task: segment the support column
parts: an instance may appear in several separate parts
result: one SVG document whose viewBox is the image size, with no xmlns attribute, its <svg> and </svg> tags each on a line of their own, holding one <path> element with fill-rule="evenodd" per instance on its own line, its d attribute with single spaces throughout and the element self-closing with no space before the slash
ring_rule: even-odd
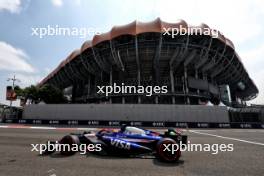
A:
<svg viewBox="0 0 264 176">
<path fill-rule="evenodd" d="M 155 57 L 154 55 L 153 61 L 154 77 L 156 86 L 160 86 L 160 81 L 161 83 L 160 78 L 161 80 L 160 75 L 160 57 L 162 45 L 162 34 L 160 34 L 159 43 L 157 47 L 156 48 Z M 155 96 L 155 103 L 158 104 L 159 98 L 158 96 Z"/>
<path fill-rule="evenodd" d="M 90 91 L 91 87 L 90 89 L 91 82 L 91 78 L 92 77 L 88 76 L 88 80 L 87 87 L 88 88 L 87 91 L 87 98 L 89 98 L 91 90 Z"/>
<path fill-rule="evenodd" d="M 199 79 L 198 75 L 198 71 L 199 70 L 195 69 L 195 78 L 198 79 Z M 200 94 L 200 90 L 198 88 L 197 90 L 197 94 L 199 95 Z M 198 98 L 198 104 L 200 102 L 200 98 Z"/>
<path fill-rule="evenodd" d="M 98 101 L 98 97 L 102 95 L 98 94 L 97 93 L 97 88 L 99 81 L 98 80 L 98 76 L 95 76 L 94 79 L 94 88 L 93 86 L 94 91 L 94 95 L 97 101 Z"/>
<path fill-rule="evenodd" d="M 208 97 L 210 95 L 209 92 L 209 83 L 207 77 L 207 76 L 204 72 L 203 74 L 203 80 L 207 81 L 208 83 L 208 88 L 206 93 Z"/>
<path fill-rule="evenodd" d="M 105 84 L 103 82 L 103 70 L 101 70 L 100 75 L 100 85 L 101 85 Z M 100 99 L 100 103 L 103 103 L 104 101 L 104 99 Z"/>
<path fill-rule="evenodd" d="M 171 91 L 173 95 L 175 92 L 174 79 L 173 71 L 171 67 L 170 69 L 170 75 L 171 87 Z M 172 104 L 175 104 L 175 97 L 176 96 L 172 95 Z"/>
<path fill-rule="evenodd" d="M 187 84 L 188 80 L 188 71 L 187 67 L 184 67 L 184 76 L 185 88 L 185 92 L 186 100 L 187 102 L 185 103 L 190 104 L 190 101 L 189 96 L 187 96 L 189 93 L 189 89 Z"/>
<path fill-rule="evenodd" d="M 135 46 L 136 56 L 137 70 L 137 83 L 139 87 L 141 84 L 141 74 L 140 69 L 141 71 L 140 67 L 140 63 L 138 51 L 138 45 L 137 34 L 135 37 Z M 141 98 L 142 97 L 138 96 L 138 104 L 141 104 Z"/>
<path fill-rule="evenodd" d="M 113 70 L 111 66 L 110 75 L 109 73 L 110 77 L 109 79 L 110 81 L 109 82 L 110 86 L 113 86 Z M 110 100 L 110 104 L 112 104 L 112 97 L 110 97 L 109 102 Z"/>
<path fill-rule="evenodd" d="M 100 76 L 100 82 L 103 83 L 103 71 L 101 71 Z"/>
<path fill-rule="evenodd" d="M 155 104 L 158 104 L 159 103 L 158 96 L 155 96 Z"/>
<path fill-rule="evenodd" d="M 74 84 L 73 83 L 72 92 L 72 103 L 75 103 L 76 97 L 76 88 L 77 90 L 76 86 L 78 85 Z"/>
<path fill-rule="evenodd" d="M 125 98 L 126 97 L 122 96 L 122 104 L 125 104 Z"/>
<path fill-rule="evenodd" d="M 140 70 L 138 67 L 137 76 L 137 83 L 139 87 L 141 84 L 141 75 Z M 138 104 L 141 104 L 141 97 L 139 94 L 138 99 Z"/>
<path fill-rule="evenodd" d="M 122 84 L 123 82 L 125 86 L 126 84 L 124 75 L 124 71 L 122 74 L 120 71 L 119 76 L 119 77 L 122 81 Z M 122 104 L 125 104 L 125 97 L 122 93 L 121 91 L 122 100 Z"/>
</svg>

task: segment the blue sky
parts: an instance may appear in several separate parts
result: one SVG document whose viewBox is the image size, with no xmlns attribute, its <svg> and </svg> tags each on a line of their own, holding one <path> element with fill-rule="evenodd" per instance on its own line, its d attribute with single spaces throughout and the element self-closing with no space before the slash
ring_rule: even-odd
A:
<svg viewBox="0 0 264 176">
<path fill-rule="evenodd" d="M 151 21 L 158 17 L 165 21 L 171 22 L 175 22 L 179 19 L 183 19 L 188 23 L 195 25 L 202 23 L 206 23 L 211 27 L 219 30 L 227 37 L 232 40 L 235 45 L 236 50 L 241 57 L 246 68 L 260 90 L 259 96 L 251 102 L 264 104 L 264 19 L 264 2 L 261 0 L 242 0 L 238 3 L 227 0 L 216 1 L 210 0 L 187 0 L 183 1 L 173 0 L 93 0 L 18 0 L 0 0 L 0 102 L 5 104 L 5 87 L 9 83 L 5 80 L 15 74 L 21 80 L 18 84 L 22 87 L 37 83 L 51 71 L 76 48 L 80 48 L 84 41 L 92 38 L 92 34 L 83 39 L 79 36 L 46 36 L 41 39 L 37 36 L 32 35 L 32 28 L 41 27 L 53 26 L 57 25 L 61 27 L 95 28 L 103 32 L 110 30 L 115 25 L 120 25 L 128 23 L 134 20 L 145 21 Z"/>
</svg>

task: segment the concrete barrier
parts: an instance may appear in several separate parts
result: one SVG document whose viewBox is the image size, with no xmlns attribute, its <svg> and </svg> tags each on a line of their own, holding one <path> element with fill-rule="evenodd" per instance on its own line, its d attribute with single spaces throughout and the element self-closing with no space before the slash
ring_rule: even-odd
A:
<svg viewBox="0 0 264 176">
<path fill-rule="evenodd" d="M 25 107 L 23 114 L 23 119 L 29 119 L 52 120 L 90 120 L 133 121 L 145 121 L 170 122 L 195 122 L 228 123 L 229 121 L 228 111 L 226 107 L 220 106 L 189 105 L 167 105 L 157 104 L 159 105 L 151 104 L 44 104 L 40 105 L 29 105 Z"/>
</svg>

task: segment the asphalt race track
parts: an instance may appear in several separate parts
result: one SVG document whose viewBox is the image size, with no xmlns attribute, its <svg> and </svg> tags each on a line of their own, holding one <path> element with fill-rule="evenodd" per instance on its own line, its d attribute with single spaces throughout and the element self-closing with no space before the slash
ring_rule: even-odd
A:
<svg viewBox="0 0 264 176">
<path fill-rule="evenodd" d="M 55 154 L 48 156 L 39 156 L 37 152 L 31 152 L 32 148 L 30 144 L 43 143 L 47 140 L 58 139 L 72 130 L 66 129 L 39 129 L 17 128 L 4 128 L 3 125 L 0 129 L 0 176 L 29 176 L 33 175 L 40 176 L 75 176 L 79 175 L 106 176 L 123 176 L 132 175 L 153 176 L 164 175 L 162 176 L 199 175 L 239 176 L 244 175 L 260 176 L 264 174 L 264 130 L 246 129 L 214 129 L 210 130 L 194 129 L 185 131 L 192 143 L 227 144 L 234 144 L 234 152 L 220 152 L 214 155 L 209 152 L 183 152 L 181 159 L 178 163 L 172 164 L 162 163 L 155 159 L 151 158 L 133 158 L 101 157 L 93 155 L 82 155 L 78 154 L 69 157 L 65 157 Z M 71 131 L 76 133 L 76 130 Z"/>
</svg>

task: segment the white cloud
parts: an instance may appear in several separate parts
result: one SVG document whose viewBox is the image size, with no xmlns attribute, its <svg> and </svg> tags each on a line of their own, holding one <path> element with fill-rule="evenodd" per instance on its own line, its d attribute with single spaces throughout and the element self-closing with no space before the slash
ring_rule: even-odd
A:
<svg viewBox="0 0 264 176">
<path fill-rule="evenodd" d="M 44 71 L 47 75 L 48 74 L 53 70 L 50 68 L 46 67 L 45 69 L 44 67 Z"/>
<path fill-rule="evenodd" d="M 20 81 L 17 84 L 21 87 L 26 87 L 31 85 L 35 85 L 40 82 L 40 79 L 41 81 L 43 77 L 39 75 L 33 74 L 35 75 L 30 74 L 26 74 L 18 73 L 17 75 L 16 73 L 16 78 Z M 14 76 L 10 74 L 9 77 L 13 77 Z"/>
<path fill-rule="evenodd" d="M 256 73 L 263 71 L 264 62 L 263 57 L 264 59 L 264 42 L 263 44 L 256 47 L 248 50 L 242 51 L 240 55 L 242 59 L 242 61 L 244 65 L 245 66 L 247 71 L 248 71 L 250 76 L 255 80 Z M 263 86 L 263 90 L 260 91 L 264 93 L 264 84 Z M 264 103 L 264 98 L 263 101 Z"/>
<path fill-rule="evenodd" d="M 167 20 L 173 22 L 180 18 L 184 19 L 188 23 L 195 25 L 197 25 L 203 22 L 208 24 L 211 27 L 219 30 L 226 36 L 232 40 L 235 44 L 239 43 L 240 44 L 244 43 L 260 34 L 263 29 L 263 23 L 262 21 L 264 13 L 264 1 L 254 0 L 242 0 L 238 2 L 236 1 L 223 0 L 219 1 L 205 0 L 204 1 L 190 0 L 182 1 L 179 5 L 179 1 L 173 0 L 163 0 L 161 1 L 157 1 L 156 4 L 157 13 L 162 19 Z"/>
<path fill-rule="evenodd" d="M 263 104 L 264 104 L 264 68 L 263 70 L 264 62 L 263 58 L 264 56 L 264 42 L 263 44 L 257 47 L 241 52 L 241 54 L 242 60 L 251 77 L 257 86 L 259 90 L 259 94 L 257 98 L 251 101 L 250 103 Z"/>
<path fill-rule="evenodd" d="M 12 13 L 16 13 L 20 11 L 21 4 L 21 0 L 0 0 L 0 11 L 5 10 L 10 11 Z"/>
<path fill-rule="evenodd" d="M 9 44 L 2 41 L 0 41 L 0 70 L 12 71 L 23 72 L 31 73 L 35 72 L 35 70 L 25 59 L 28 57 L 24 51 L 18 48 L 16 48 Z"/>
<path fill-rule="evenodd" d="M 159 16 L 165 21 L 174 22 L 178 19 L 183 19 L 189 24 L 194 25 L 198 25 L 203 22 L 207 24 L 212 28 L 214 28 L 220 31 L 235 44 L 236 50 L 241 57 L 244 65 L 250 76 L 256 84 L 260 92 L 257 98 L 251 102 L 264 104 L 264 72 L 263 68 L 264 64 L 264 45 L 263 41 L 264 21 L 264 0 L 242 0 L 238 2 L 236 1 L 223 0 L 219 1 L 205 0 L 201 1 L 191 0 L 180 1 L 174 0 L 157 0 L 155 7 L 157 16 Z M 251 45 L 256 45 L 256 42 L 261 44 L 253 49 Z"/>
<path fill-rule="evenodd" d="M 75 4 L 77 5 L 81 5 L 81 0 L 75 0 Z"/>
<path fill-rule="evenodd" d="M 64 2 L 63 0 L 51 0 L 51 1 L 54 6 L 59 7 L 63 6 Z M 72 1 L 74 5 L 81 5 L 81 0 L 74 0 Z"/>
<path fill-rule="evenodd" d="M 61 0 L 51 0 L 52 4 L 57 7 L 61 7 L 63 5 L 63 1 Z"/>
<path fill-rule="evenodd" d="M 255 68 L 255 67 L 259 65 L 259 64 L 261 61 L 264 65 L 263 55 L 264 57 L 264 43 L 260 45 L 251 49 L 246 50 L 241 52 L 241 54 L 240 54 L 243 60 L 243 63 L 247 64 L 249 68 L 250 67 Z"/>
<path fill-rule="evenodd" d="M 254 81 L 257 86 L 259 90 L 259 94 L 258 94 L 257 98 L 249 102 L 249 103 L 258 104 L 264 104 L 264 81 L 263 77 L 264 73 L 264 70 L 260 70 L 262 71 L 256 72 L 253 74 L 254 78 Z"/>
</svg>

